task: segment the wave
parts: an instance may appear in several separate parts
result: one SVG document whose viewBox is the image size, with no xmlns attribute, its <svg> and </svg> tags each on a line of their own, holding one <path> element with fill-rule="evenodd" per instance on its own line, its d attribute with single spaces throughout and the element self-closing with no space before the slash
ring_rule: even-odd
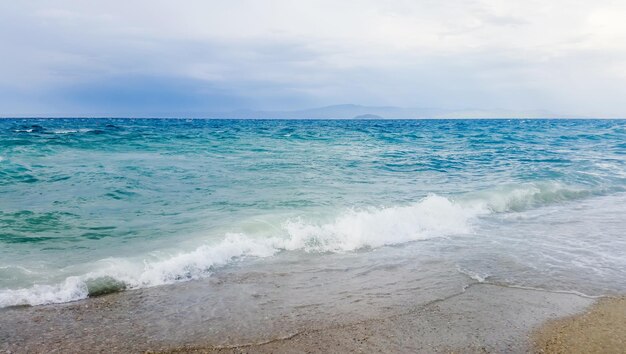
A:
<svg viewBox="0 0 626 354">
<path fill-rule="evenodd" d="M 29 128 L 14 129 L 13 132 L 18 133 L 34 133 L 57 134 L 62 134 L 60 135 L 66 134 L 87 133 L 99 131 L 96 129 L 83 128 L 73 129 L 59 129 L 47 130 L 46 128 L 36 125 L 38 126 L 33 126 Z"/>
<path fill-rule="evenodd" d="M 78 276 L 68 277 L 64 282 L 54 285 L 36 285 L 26 289 L 0 291 L 0 307 L 23 305 L 36 305 L 74 301 L 88 297 L 126 289 L 134 289 L 174 283 L 208 276 L 216 268 L 245 257 L 268 257 L 282 251 L 302 250 L 308 252 L 346 252 L 364 248 L 371 248 L 471 231 L 471 220 L 486 211 L 480 208 L 463 206 L 441 196 L 431 195 L 412 205 L 396 207 L 349 210 L 327 223 L 308 222 L 301 218 L 287 221 L 282 225 L 281 234 L 270 238 L 260 238 L 242 234 L 227 234 L 219 244 L 203 245 L 190 252 L 178 254 L 169 258 L 150 262 L 111 258 L 97 262 L 97 271 Z"/>
<path fill-rule="evenodd" d="M 512 212 L 517 212 L 543 206 L 564 202 L 582 199 L 593 196 L 602 195 L 612 192 L 622 191 L 621 188 L 606 189 L 606 188 L 587 189 L 568 186 L 558 182 L 535 182 L 531 183 L 502 185 L 492 189 L 476 192 L 468 193 L 456 199 L 461 205 L 472 205 L 479 208 L 483 208 L 495 213 Z"/>
<path fill-rule="evenodd" d="M 85 133 L 89 133 L 98 131 L 97 129 L 81 128 L 79 129 L 58 129 L 49 131 L 49 133 L 54 134 L 68 134 Z"/>
<path fill-rule="evenodd" d="M 57 129 L 59 130 L 54 130 L 50 131 L 50 133 L 55 134 L 72 134 L 80 132 L 78 131 L 80 130 L 72 129 Z"/>
<path fill-rule="evenodd" d="M 154 262 L 136 262 L 126 259 L 109 258 L 98 261 L 96 265 L 99 270 L 82 275 L 68 277 L 62 283 L 53 285 L 36 285 L 29 288 L 4 290 L 0 292 L 0 307 L 27 305 L 38 305 L 68 302 L 128 289 L 134 289 L 174 283 L 179 281 L 195 279 L 207 276 L 214 268 L 225 265 L 235 259 L 247 256 L 264 257 L 271 256 L 279 250 L 271 247 L 270 243 L 252 239 L 240 234 L 229 234 L 223 241 L 214 246 L 204 245 L 189 253 L 181 253 L 168 259 Z"/>
<path fill-rule="evenodd" d="M 594 195 L 593 191 L 569 188 L 557 183 L 532 184 L 503 186 L 492 190 L 470 193 L 453 199 L 432 194 L 411 205 L 347 210 L 329 222 L 315 222 L 302 218 L 290 219 L 284 222 L 274 236 L 270 237 L 231 233 L 226 235 L 220 243 L 203 245 L 190 252 L 183 252 L 160 259 L 155 255 L 150 255 L 152 261 L 111 258 L 101 260 L 93 264 L 97 270 L 83 275 L 67 277 L 62 283 L 54 285 L 36 285 L 29 288 L 0 290 L 0 307 L 68 302 L 127 289 L 136 289 L 207 277 L 217 268 L 246 257 L 269 257 L 283 251 L 328 252 L 348 252 L 440 237 L 471 233 L 478 218 L 489 214 L 523 210 L 527 208 Z"/>
<path fill-rule="evenodd" d="M 408 206 L 381 208 L 370 208 L 363 210 L 351 210 L 345 213 L 330 223 L 320 224 L 309 223 L 300 219 L 286 222 L 284 226 L 290 236 L 282 244 L 282 248 L 289 250 L 302 249 L 309 252 L 339 252 L 352 251 L 364 248 L 372 248 L 449 235 L 469 232 L 471 228 L 471 221 L 479 215 L 489 213 L 481 205 L 462 205 L 447 198 L 435 195 L 430 195 L 419 202 Z"/>
</svg>

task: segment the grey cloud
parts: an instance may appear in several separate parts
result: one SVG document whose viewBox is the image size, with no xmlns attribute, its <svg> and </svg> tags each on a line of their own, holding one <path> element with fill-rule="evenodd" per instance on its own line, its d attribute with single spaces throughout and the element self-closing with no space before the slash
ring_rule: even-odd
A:
<svg viewBox="0 0 626 354">
<path fill-rule="evenodd" d="M 387 2 L 363 1 L 359 7 L 349 2 L 334 10 L 343 12 L 300 24 L 292 19 L 304 19 L 309 15 L 276 5 L 271 11 L 251 15 L 242 6 L 236 14 L 231 5 L 219 2 L 191 2 L 188 9 L 176 9 L 169 17 L 164 4 L 139 12 L 140 5 L 128 9 L 130 16 L 120 3 L 31 2 L 27 3 L 7 2 L 0 5 L 0 104 L 4 112 L 91 112 L 107 110 L 118 112 L 183 112 L 244 108 L 267 109 L 290 109 L 347 102 L 360 104 L 436 107 L 455 109 L 467 107 L 486 108 L 498 107 L 529 110 L 538 108 L 591 115 L 624 115 L 626 105 L 621 98 L 626 92 L 626 70 L 620 75 L 619 69 L 624 63 L 626 47 L 585 27 L 585 8 L 574 8 L 576 17 L 566 24 L 552 24 L 545 18 L 530 18 L 535 12 L 530 3 L 520 14 L 493 8 L 484 1 L 463 2 L 409 1 L 396 0 Z M 258 17 L 260 23 L 249 23 L 256 31 L 238 30 L 236 26 L 205 25 L 193 15 L 213 9 L 236 21 Z M 316 8 L 318 17 L 327 8 L 331 12 L 332 2 L 306 1 L 303 8 Z M 174 16 L 190 16 L 188 28 L 184 19 Z M 212 17 L 227 24 L 228 18 Z"/>
</svg>

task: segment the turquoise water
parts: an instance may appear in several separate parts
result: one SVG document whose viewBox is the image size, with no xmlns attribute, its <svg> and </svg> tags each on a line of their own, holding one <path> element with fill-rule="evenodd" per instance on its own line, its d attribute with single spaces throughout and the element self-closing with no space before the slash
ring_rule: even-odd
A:
<svg viewBox="0 0 626 354">
<path fill-rule="evenodd" d="M 362 252 L 428 240 L 460 249 L 452 254 L 459 270 L 479 279 L 491 276 L 516 285 L 531 285 L 542 274 L 562 279 L 561 288 L 574 289 L 576 281 L 594 281 L 599 292 L 625 289 L 626 247 L 626 120 L 332 120 L 328 121 L 132 119 L 4 119 L 0 121 L 0 307 L 72 301 L 103 292 L 154 286 L 209 276 L 216 269 L 249 257 L 277 257 L 286 252 L 322 253 L 335 252 Z M 524 258 L 514 267 L 501 266 L 497 260 L 466 253 L 471 244 L 510 260 Z"/>
</svg>

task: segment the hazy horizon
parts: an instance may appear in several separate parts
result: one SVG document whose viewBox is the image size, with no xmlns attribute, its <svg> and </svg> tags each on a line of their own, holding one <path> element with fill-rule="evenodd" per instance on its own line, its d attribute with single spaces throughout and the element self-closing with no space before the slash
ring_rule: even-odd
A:
<svg viewBox="0 0 626 354">
<path fill-rule="evenodd" d="M 589 117 L 557 114 L 543 110 L 528 111 L 524 112 L 499 109 L 493 110 L 479 110 L 475 109 L 449 110 L 434 108 L 402 107 L 386 106 L 366 106 L 351 104 L 338 104 L 333 105 L 294 110 L 264 110 L 240 109 L 218 112 L 190 112 L 139 114 L 113 115 L 105 113 L 95 114 L 88 114 L 31 115 L 27 114 L 15 115 L 0 115 L 0 119 L 12 119 L 67 118 L 140 119 L 144 118 L 167 119 L 254 119 L 343 119 L 412 119 L 539 119 L 543 118 L 554 119 L 564 118 L 585 119 L 594 117 Z"/>
<path fill-rule="evenodd" d="M 107 113 L 75 114 L 71 113 L 51 115 L 41 114 L 0 114 L 0 119 L 38 119 L 42 118 L 57 119 L 71 118 L 136 119 L 150 118 L 159 119 L 290 119 L 296 120 L 301 119 L 384 119 L 390 120 L 397 119 L 546 119 L 625 119 L 621 117 L 598 118 L 555 113 L 543 110 L 523 111 L 515 111 L 500 109 L 489 110 L 471 109 L 449 110 L 433 108 L 382 106 L 366 106 L 350 104 L 339 104 L 320 107 L 313 107 L 291 110 L 256 110 L 244 108 L 226 111 L 204 112 L 172 112 L 129 114 L 111 114 Z"/>
</svg>

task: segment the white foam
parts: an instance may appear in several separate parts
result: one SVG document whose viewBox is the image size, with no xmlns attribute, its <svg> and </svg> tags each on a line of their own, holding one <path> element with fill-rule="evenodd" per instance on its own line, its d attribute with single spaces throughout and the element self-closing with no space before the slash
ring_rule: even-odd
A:
<svg viewBox="0 0 626 354">
<path fill-rule="evenodd" d="M 457 270 L 461 273 L 466 275 L 479 283 L 484 283 L 490 276 L 487 274 L 480 274 L 461 267 L 457 267 Z"/>
<path fill-rule="evenodd" d="M 258 241 L 239 234 L 229 234 L 223 241 L 214 246 L 204 245 L 189 253 L 181 253 L 161 261 L 141 263 L 126 259 L 108 258 L 97 262 L 98 270 L 79 276 L 68 277 L 63 283 L 55 285 L 38 285 L 28 288 L 14 290 L 10 289 L 0 291 L 0 307 L 23 305 L 36 305 L 68 302 L 83 299 L 88 296 L 88 281 L 104 277 L 111 277 L 125 283 L 128 288 L 140 288 L 166 284 L 208 276 L 213 269 L 245 256 L 268 257 L 279 251 L 271 246 L 270 242 Z"/>
<path fill-rule="evenodd" d="M 241 234 L 229 234 L 222 242 L 215 246 L 204 245 L 189 253 L 183 253 L 166 260 L 157 262 L 152 264 L 146 264 L 144 269 L 140 276 L 135 280 L 130 278 L 128 282 L 132 287 L 139 287 L 166 284 L 182 280 L 195 279 L 206 275 L 212 269 L 226 264 L 237 258 L 245 256 L 266 257 L 274 255 L 278 250 L 274 247 L 266 240 L 256 240 Z"/>
<path fill-rule="evenodd" d="M 361 210 L 349 210 L 328 222 L 318 223 L 301 219 L 289 220 L 283 223 L 281 234 L 268 238 L 257 238 L 241 234 L 228 234 L 219 244 L 203 245 L 190 252 L 183 252 L 152 261 L 109 258 L 96 262 L 96 271 L 79 276 L 69 277 L 59 285 L 38 285 L 25 289 L 0 291 L 0 307 L 20 305 L 35 305 L 73 301 L 88 297 L 87 281 L 103 277 L 111 277 L 125 283 L 128 288 L 141 288 L 206 277 L 216 268 L 246 256 L 268 257 L 284 250 L 303 250 L 307 252 L 347 252 L 365 248 L 372 248 L 449 235 L 470 232 L 473 218 L 489 212 L 480 206 L 464 206 L 441 196 L 431 195 L 412 205 L 382 208 L 369 208 Z"/>
<path fill-rule="evenodd" d="M 84 133 L 93 131 L 93 129 L 83 128 L 79 128 L 81 129 L 59 129 L 51 131 L 51 133 L 56 134 L 67 134 Z"/>
<path fill-rule="evenodd" d="M 84 281 L 78 277 L 68 277 L 63 283 L 55 285 L 34 285 L 33 287 L 13 290 L 11 289 L 0 291 L 0 307 L 23 305 L 37 305 L 68 302 L 83 299 L 88 296 L 88 292 L 87 287 Z"/>
<path fill-rule="evenodd" d="M 470 221 L 477 216 L 488 212 L 480 205 L 465 207 L 440 196 L 432 195 L 415 204 L 401 207 L 379 208 L 372 208 L 360 211 L 352 210 L 342 215 L 332 222 L 325 224 L 318 224 L 308 223 L 301 220 L 288 221 L 284 226 L 289 236 L 282 244 L 284 249 L 292 250 L 303 249 L 307 251 L 330 252 L 345 252 L 367 247 L 373 248 L 435 237 L 468 232 L 470 228 Z"/>
</svg>

